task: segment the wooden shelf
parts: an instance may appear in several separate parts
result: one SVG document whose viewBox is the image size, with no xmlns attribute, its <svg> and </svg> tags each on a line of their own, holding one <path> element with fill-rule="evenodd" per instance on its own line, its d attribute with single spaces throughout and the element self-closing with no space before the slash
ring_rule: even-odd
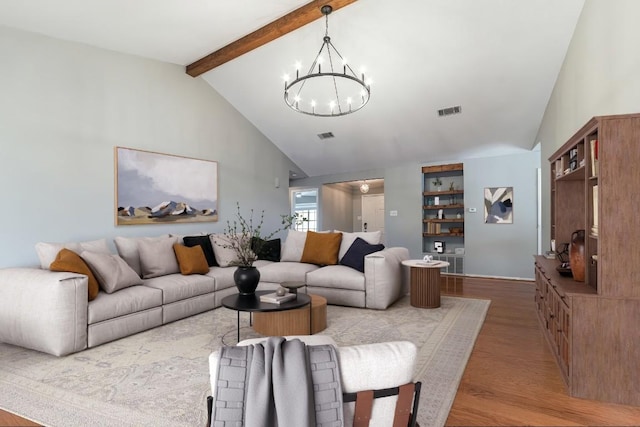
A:
<svg viewBox="0 0 640 427">
<path fill-rule="evenodd" d="M 585 173 L 586 169 L 585 166 L 581 166 L 574 170 L 562 175 L 556 177 L 556 181 L 569 180 L 578 180 L 583 181 L 585 178 Z"/>
<path fill-rule="evenodd" d="M 448 190 L 444 191 L 427 191 L 423 192 L 423 196 L 437 196 L 456 195 L 460 195 L 464 194 L 464 190 L 457 190 L 449 191 L 451 190 Z"/>
<path fill-rule="evenodd" d="M 426 237 L 463 237 L 464 235 L 464 233 L 441 233 L 437 234 L 423 233 L 423 236 Z"/>
<path fill-rule="evenodd" d="M 426 223 L 462 223 L 464 222 L 464 218 L 445 218 L 443 219 L 424 219 L 423 222 Z"/>
<path fill-rule="evenodd" d="M 464 204 L 449 204 L 447 205 L 425 205 L 424 204 L 423 209 L 428 210 L 451 209 L 464 209 Z"/>
<path fill-rule="evenodd" d="M 640 134 L 640 114 L 593 117 L 550 157 L 550 186 L 551 236 L 559 246 L 570 242 L 575 230 L 585 230 L 587 235 L 584 242 L 584 263 L 575 263 L 574 268 L 584 268 L 584 282 L 579 282 L 561 275 L 556 269 L 560 261 L 535 256 L 536 309 L 542 330 L 557 361 L 571 396 L 629 405 L 640 406 L 640 396 L 635 379 L 628 373 L 637 370 L 640 353 L 640 341 L 632 339 L 637 333 L 640 309 L 640 287 L 637 279 L 640 275 L 640 266 L 633 245 L 640 240 L 640 223 L 637 219 L 637 200 L 633 197 L 640 184 L 640 174 L 636 173 L 640 158 L 637 142 Z M 593 162 L 592 141 L 598 141 L 598 176 L 592 176 Z M 565 174 L 556 177 L 555 170 L 564 169 L 577 159 L 584 164 Z M 596 217 L 598 222 L 598 236 L 590 232 Z M 598 203 L 594 205 L 593 188 L 598 185 Z"/>
</svg>

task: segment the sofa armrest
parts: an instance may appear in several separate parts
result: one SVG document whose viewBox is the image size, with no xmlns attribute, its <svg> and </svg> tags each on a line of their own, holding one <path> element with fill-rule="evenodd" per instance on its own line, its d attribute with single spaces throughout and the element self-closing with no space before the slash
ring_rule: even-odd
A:
<svg viewBox="0 0 640 427">
<path fill-rule="evenodd" d="M 365 256 L 365 271 L 366 307 L 374 309 L 385 309 L 399 298 L 402 294 L 402 266 L 401 262 L 409 258 L 409 252 L 407 248 L 399 247 L 391 247 Z"/>
<path fill-rule="evenodd" d="M 33 268 L 8 268 L 0 270 L 0 341 L 11 344 L 36 350 L 58 356 L 65 355 L 85 349 L 87 345 L 88 277 L 77 273 L 56 272 Z"/>
</svg>

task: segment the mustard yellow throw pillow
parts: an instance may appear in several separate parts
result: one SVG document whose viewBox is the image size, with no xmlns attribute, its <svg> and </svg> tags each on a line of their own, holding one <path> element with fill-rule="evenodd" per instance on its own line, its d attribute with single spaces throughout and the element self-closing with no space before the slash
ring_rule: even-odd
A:
<svg viewBox="0 0 640 427">
<path fill-rule="evenodd" d="M 319 233 L 308 231 L 307 234 L 303 252 L 300 262 L 321 265 L 334 265 L 338 263 L 338 255 L 342 238 L 342 233 Z"/>
<path fill-rule="evenodd" d="M 49 269 L 52 271 L 67 272 L 72 272 L 88 276 L 88 300 L 91 301 L 97 297 L 99 290 L 99 285 L 94 275 L 89 267 L 79 255 L 71 250 L 64 248 L 59 251 L 54 261 L 50 265 Z"/>
<path fill-rule="evenodd" d="M 197 246 L 189 247 L 176 243 L 173 247 L 179 265 L 180 271 L 182 275 L 201 274 L 205 274 L 209 272 L 209 266 L 203 250 L 201 246 Z"/>
</svg>

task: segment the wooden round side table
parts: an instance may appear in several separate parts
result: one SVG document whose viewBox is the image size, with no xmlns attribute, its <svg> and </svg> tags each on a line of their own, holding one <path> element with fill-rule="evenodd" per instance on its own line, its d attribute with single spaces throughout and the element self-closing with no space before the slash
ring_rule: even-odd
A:
<svg viewBox="0 0 640 427">
<path fill-rule="evenodd" d="M 315 334 L 327 328 L 327 301 L 324 297 L 310 294 L 311 302 L 310 308 L 306 306 L 300 308 L 285 311 L 263 312 L 256 312 L 253 316 L 253 329 L 260 334 L 267 336 L 306 335 Z"/>
<path fill-rule="evenodd" d="M 441 261 L 405 260 L 402 264 L 410 267 L 410 304 L 415 307 L 424 308 L 437 308 L 441 306 L 440 283 L 440 269 L 449 266 L 449 262 Z"/>
</svg>

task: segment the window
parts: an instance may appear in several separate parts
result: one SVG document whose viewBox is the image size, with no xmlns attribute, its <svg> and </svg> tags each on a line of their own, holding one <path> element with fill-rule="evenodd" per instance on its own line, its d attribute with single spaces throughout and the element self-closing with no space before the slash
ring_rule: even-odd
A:
<svg viewBox="0 0 640 427">
<path fill-rule="evenodd" d="M 318 188 L 313 189 L 295 190 L 292 191 L 292 214 L 297 214 L 301 218 L 307 219 L 294 224 L 294 229 L 300 231 L 317 231 L 318 221 Z"/>
</svg>

